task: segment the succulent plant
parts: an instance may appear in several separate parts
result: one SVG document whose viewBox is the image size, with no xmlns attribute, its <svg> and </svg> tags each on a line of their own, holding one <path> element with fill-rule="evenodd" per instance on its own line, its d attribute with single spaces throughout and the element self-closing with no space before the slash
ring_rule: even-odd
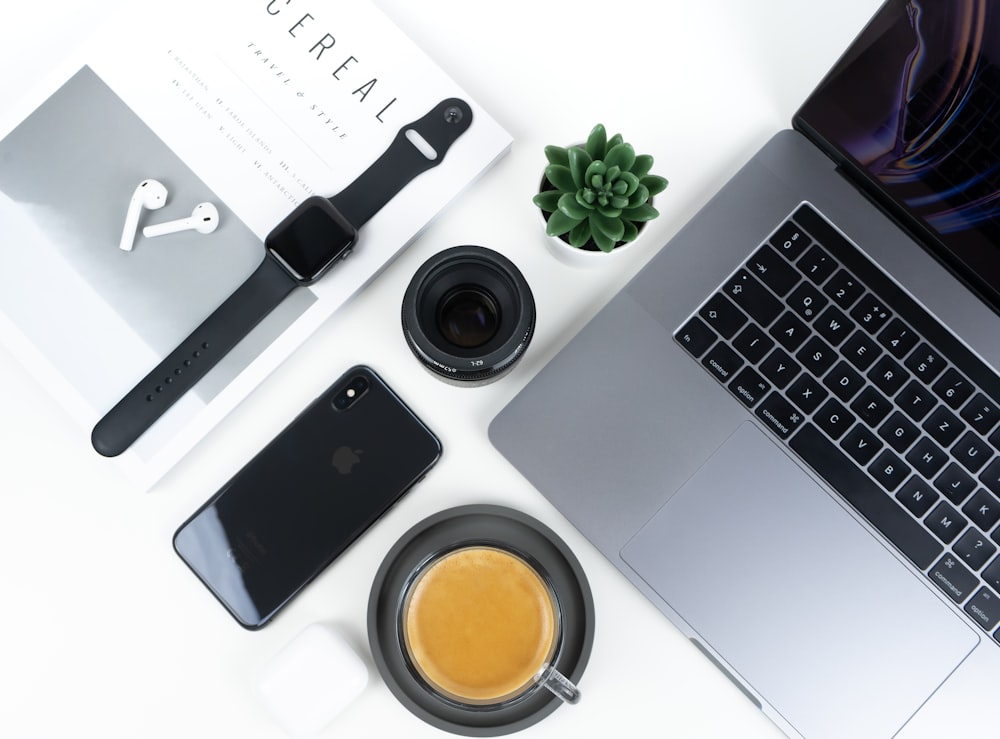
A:
<svg viewBox="0 0 1000 739">
<path fill-rule="evenodd" d="M 655 218 L 660 214 L 650 203 L 651 198 L 664 190 L 668 183 L 665 178 L 650 174 L 654 159 L 650 155 L 636 155 L 632 145 L 624 142 L 620 133 L 608 139 L 605 126 L 598 124 L 592 129 L 584 146 L 546 146 L 545 155 L 549 163 L 545 170 L 545 178 L 550 186 L 534 196 L 533 204 L 549 214 L 545 231 L 548 235 L 561 237 L 572 246 L 582 248 L 592 241 L 602 252 L 610 252 L 619 244 L 636 239 L 640 225 Z"/>
</svg>

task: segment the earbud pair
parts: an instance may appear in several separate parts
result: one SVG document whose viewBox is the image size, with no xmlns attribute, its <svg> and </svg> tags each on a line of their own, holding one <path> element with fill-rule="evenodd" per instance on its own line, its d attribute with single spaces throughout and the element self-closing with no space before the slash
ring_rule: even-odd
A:
<svg viewBox="0 0 1000 739">
<path fill-rule="evenodd" d="M 156 210 L 165 206 L 167 198 L 167 190 L 158 180 L 148 179 L 141 182 L 136 189 L 129 203 L 120 243 L 120 250 L 131 251 L 133 246 L 140 216 L 143 209 Z M 219 226 L 219 214 L 217 208 L 211 203 L 205 202 L 197 205 L 190 217 L 143 228 L 143 235 L 148 238 L 189 230 L 195 230 L 202 234 L 212 233 Z"/>
</svg>

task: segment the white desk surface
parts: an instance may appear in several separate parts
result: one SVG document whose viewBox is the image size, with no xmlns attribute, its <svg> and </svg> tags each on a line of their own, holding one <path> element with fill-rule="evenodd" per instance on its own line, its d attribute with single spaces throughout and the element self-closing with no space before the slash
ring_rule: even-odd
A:
<svg viewBox="0 0 1000 739">
<path fill-rule="evenodd" d="M 365 692 L 322 734 L 326 737 L 448 736 L 413 716 L 395 700 L 375 670 L 366 639 L 366 607 L 371 581 L 388 548 L 413 524 L 443 508 L 486 501 L 516 507 L 548 524 L 571 546 L 586 570 L 596 601 L 596 635 L 579 706 L 561 708 L 521 735 L 527 737 L 632 736 L 751 738 L 780 736 L 778 730 L 626 581 L 486 440 L 487 423 L 556 350 L 781 126 L 876 9 L 878 1 L 725 0 L 670 2 L 559 0 L 483 4 L 448 0 L 374 0 L 512 133 L 513 151 L 462 196 L 362 295 L 332 319 L 149 493 L 138 492 L 90 449 L 89 441 L 9 352 L 0 348 L 0 734 L 15 739 L 95 736 L 107 739 L 202 737 L 280 738 L 285 735 L 265 714 L 251 691 L 256 670 L 307 625 L 318 620 L 338 627 L 368 663 L 371 680 Z M 251 634 L 237 626 L 172 552 L 174 529 L 299 410 L 348 367 L 357 362 L 371 364 L 440 436 L 446 453 L 431 474 L 265 629 Z M 538 310 L 538 331 L 521 364 L 500 381 L 483 388 L 458 388 L 440 382 L 419 367 L 401 337 L 398 314 L 401 296 L 416 267 L 438 250 L 467 242 L 505 251 L 519 266 L 533 288 Z M 565 267 L 546 251 L 530 198 L 543 164 L 543 146 L 582 138 L 597 121 L 625 134 L 671 182 L 643 248 L 599 269 Z M 112 4 L 40 0 L 5 8 L 0 25 L 0 102 L 25 92 L 62 46 L 87 32 L 114 10 Z"/>
</svg>

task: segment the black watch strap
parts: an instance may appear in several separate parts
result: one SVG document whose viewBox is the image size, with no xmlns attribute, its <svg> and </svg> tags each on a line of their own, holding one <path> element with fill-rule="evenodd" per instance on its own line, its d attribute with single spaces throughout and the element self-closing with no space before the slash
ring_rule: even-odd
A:
<svg viewBox="0 0 1000 739">
<path fill-rule="evenodd" d="M 300 283 L 268 251 L 268 255 L 254 273 L 203 323 L 99 421 L 92 433 L 92 445 L 103 456 L 116 456 L 124 451 L 288 295 Z M 441 162 L 452 145 L 471 125 L 473 114 L 470 106 L 462 99 L 453 98 L 442 101 L 421 118 L 401 128 L 388 148 L 373 165 L 341 192 L 328 200 L 334 208 L 356 231 L 413 179 Z M 300 229 L 294 224 L 278 226 L 285 231 L 295 231 L 291 240 L 317 238 L 308 224 Z M 349 246 L 332 256 L 339 258 L 349 251 Z M 331 261 L 316 273 L 317 277 L 331 265 Z"/>
<path fill-rule="evenodd" d="M 186 339 L 112 408 L 94 427 L 91 440 L 96 451 L 107 457 L 120 455 L 287 296 L 299 284 L 275 261 L 268 256 L 263 261 L 241 286 Z"/>
<path fill-rule="evenodd" d="M 342 191 L 328 200 L 358 229 L 369 220 L 415 177 L 439 164 L 451 146 L 471 125 L 473 116 L 470 106 L 462 99 L 452 98 L 441 102 L 420 119 L 402 127 L 391 144 L 375 163 Z M 419 137 L 414 144 L 414 133 Z M 425 149 L 423 141 L 431 148 Z"/>
</svg>

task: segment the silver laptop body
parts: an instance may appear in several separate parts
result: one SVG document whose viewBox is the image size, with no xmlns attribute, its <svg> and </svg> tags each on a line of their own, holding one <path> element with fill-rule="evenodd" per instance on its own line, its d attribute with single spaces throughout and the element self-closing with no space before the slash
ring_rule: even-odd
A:
<svg viewBox="0 0 1000 739">
<path fill-rule="evenodd" d="M 986 563 L 972 563 L 969 537 L 891 538 L 879 530 L 898 523 L 917 526 L 941 509 L 958 514 L 935 522 L 938 530 L 979 520 L 967 500 L 917 515 L 900 502 L 907 484 L 949 501 L 911 448 L 894 452 L 907 473 L 876 496 L 858 478 L 898 474 L 898 469 L 875 468 L 877 457 L 831 485 L 816 470 L 848 468 L 837 455 L 807 460 L 796 451 L 798 433 L 823 435 L 829 408 L 800 413 L 793 405 L 771 405 L 770 393 L 789 392 L 757 366 L 746 384 L 735 375 L 752 362 L 729 366 L 712 356 L 730 357 L 744 329 L 716 337 L 712 350 L 686 348 L 687 328 L 694 318 L 711 325 L 715 295 L 728 294 L 740 306 L 739 276 L 763 268 L 755 258 L 763 247 L 788 236 L 787 222 L 799 224 L 803 207 L 824 238 L 843 237 L 884 270 L 894 288 L 955 333 L 959 344 L 990 372 L 1000 368 L 1000 318 L 969 282 L 916 242 L 898 213 L 887 214 L 836 165 L 833 157 L 797 129 L 780 132 L 559 352 L 492 422 L 489 436 L 498 450 L 645 595 L 735 681 L 791 737 L 940 737 L 996 733 L 995 691 L 1000 682 L 1000 637 L 994 617 L 992 588 L 951 573 L 983 574 L 1000 555 L 999 528 L 989 528 L 971 545 L 995 550 Z M 934 15 L 923 3 L 892 2 L 883 7 L 865 33 L 881 32 Z M 895 443 L 885 423 L 867 420 L 849 395 L 839 405 L 889 453 Z M 970 474 L 978 501 L 991 500 L 988 472 L 999 468 L 1000 448 L 975 449 L 993 459 Z M 988 3 L 963 2 L 934 13 L 969 13 L 976 24 L 992 13 Z M 822 442 L 849 457 L 848 431 Z M 835 380 L 816 372 L 815 381 L 836 401 Z M 863 55 L 867 42 L 863 33 L 845 60 Z M 985 263 L 1000 264 L 995 241 Z M 899 366 L 916 365 L 916 354 L 898 358 Z M 763 328 L 778 350 L 780 331 Z M 947 408 L 945 392 L 927 400 Z M 799 303 L 803 324 L 813 319 Z"/>
</svg>

